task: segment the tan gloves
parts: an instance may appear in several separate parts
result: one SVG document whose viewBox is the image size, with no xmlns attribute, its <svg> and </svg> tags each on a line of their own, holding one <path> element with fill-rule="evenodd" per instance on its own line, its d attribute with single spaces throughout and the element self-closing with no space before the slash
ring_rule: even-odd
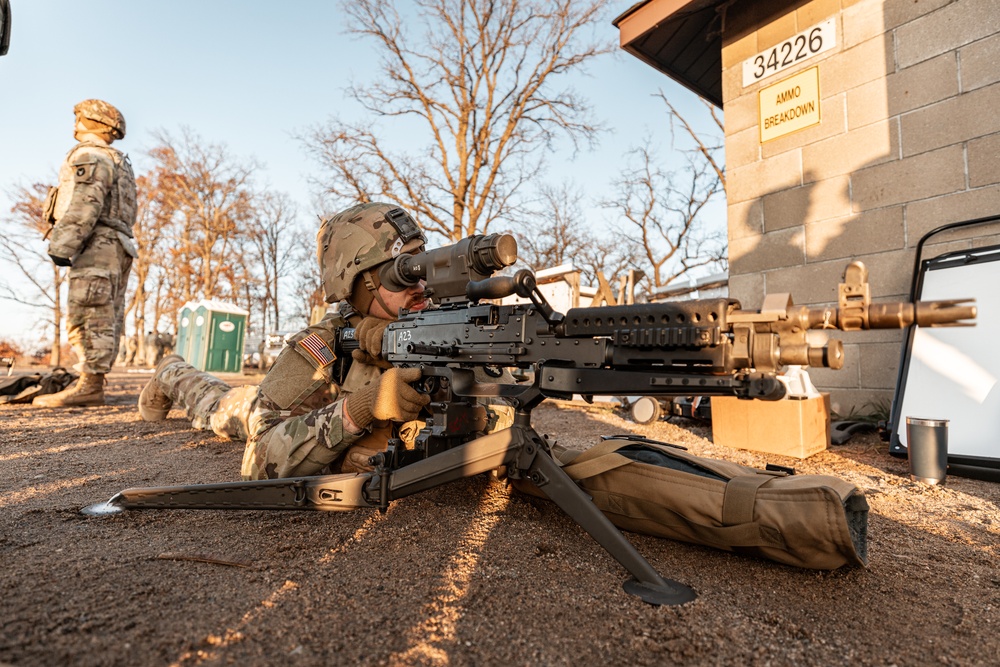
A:
<svg viewBox="0 0 1000 667">
<path fill-rule="evenodd" d="M 353 351 L 352 356 L 356 361 L 376 366 L 385 369 L 391 368 L 391 364 L 381 357 L 383 333 L 390 321 L 371 316 L 367 316 L 362 319 L 355 330 L 355 337 L 359 344 L 359 349 Z"/>
<path fill-rule="evenodd" d="M 418 381 L 422 374 L 419 368 L 390 368 L 377 379 L 346 398 L 344 408 L 349 418 L 357 427 L 367 428 L 373 420 L 394 421 L 409 421 L 416 418 L 421 408 L 430 403 L 430 397 L 417 391 L 407 383 Z"/>
</svg>

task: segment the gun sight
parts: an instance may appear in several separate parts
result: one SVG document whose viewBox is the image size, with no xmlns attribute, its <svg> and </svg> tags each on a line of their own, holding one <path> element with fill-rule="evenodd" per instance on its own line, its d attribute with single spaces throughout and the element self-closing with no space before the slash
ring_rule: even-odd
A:
<svg viewBox="0 0 1000 667">
<path fill-rule="evenodd" d="M 392 291 L 401 291 L 423 279 L 427 282 L 427 293 L 443 304 L 467 300 L 466 287 L 470 282 L 486 279 L 496 271 L 511 265 L 517 260 L 517 240 L 510 234 L 471 235 L 453 244 L 415 254 L 401 254 L 392 262 L 387 263 L 378 271 L 381 283 Z"/>
</svg>

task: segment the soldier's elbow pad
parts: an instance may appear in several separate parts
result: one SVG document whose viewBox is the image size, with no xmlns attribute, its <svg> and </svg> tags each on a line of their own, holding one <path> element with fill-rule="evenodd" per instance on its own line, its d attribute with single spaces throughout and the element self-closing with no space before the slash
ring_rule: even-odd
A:
<svg viewBox="0 0 1000 667">
<path fill-rule="evenodd" d="M 72 264 L 72 260 L 69 258 L 63 257 L 56 255 L 50 253 L 49 255 L 55 265 L 63 267 L 70 267 Z"/>
</svg>

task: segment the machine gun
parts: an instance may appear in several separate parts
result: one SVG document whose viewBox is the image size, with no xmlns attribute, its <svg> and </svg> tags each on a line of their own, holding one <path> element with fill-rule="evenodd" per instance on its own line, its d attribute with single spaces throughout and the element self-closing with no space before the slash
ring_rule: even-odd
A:
<svg viewBox="0 0 1000 667">
<path fill-rule="evenodd" d="M 837 307 L 816 308 L 794 307 L 787 295 L 767 297 L 761 312 L 744 312 L 736 300 L 724 299 L 572 309 L 564 315 L 551 309 L 527 269 L 508 276 L 492 274 L 516 262 L 516 241 L 509 235 L 471 236 L 455 244 L 413 255 L 404 254 L 379 269 L 382 283 L 399 289 L 423 279 L 438 308 L 403 313 L 385 329 L 381 354 L 394 365 L 422 369 L 419 388 L 432 396 L 427 419 L 411 450 L 395 439 L 371 461 L 375 472 L 176 487 L 127 489 L 102 505 L 89 507 L 90 513 L 147 508 L 349 510 L 374 506 L 384 511 L 393 500 L 480 473 L 503 469 L 509 478 L 529 480 L 578 523 L 632 575 L 623 585 L 626 591 L 652 604 L 680 604 L 696 597 L 689 587 L 661 576 L 552 458 L 550 443 L 531 426 L 531 410 L 547 398 L 628 394 L 668 396 L 698 394 L 776 400 L 785 392 L 776 375 L 784 364 L 841 368 L 844 350 L 838 340 L 813 347 L 806 339 L 808 329 L 852 330 L 961 324 L 975 317 L 976 308 L 961 301 L 872 304 L 864 265 L 856 261 L 847 268 Z M 481 399 L 498 399 L 514 408 L 513 426 L 487 434 L 487 413 Z M 509 367 L 532 372 L 531 382 L 500 381 Z M 340 333 L 338 357 L 358 346 L 349 328 Z M 505 305 L 493 302 L 513 294 L 527 302 Z"/>
</svg>

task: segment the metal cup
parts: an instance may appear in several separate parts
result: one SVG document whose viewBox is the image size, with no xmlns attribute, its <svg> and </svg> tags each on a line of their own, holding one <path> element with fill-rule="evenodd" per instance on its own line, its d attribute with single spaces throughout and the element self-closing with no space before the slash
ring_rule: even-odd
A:
<svg viewBox="0 0 1000 667">
<path fill-rule="evenodd" d="M 906 417 L 907 444 L 910 476 L 913 481 L 929 484 L 944 484 L 947 470 L 948 438 L 948 420 L 927 419 Z"/>
</svg>

